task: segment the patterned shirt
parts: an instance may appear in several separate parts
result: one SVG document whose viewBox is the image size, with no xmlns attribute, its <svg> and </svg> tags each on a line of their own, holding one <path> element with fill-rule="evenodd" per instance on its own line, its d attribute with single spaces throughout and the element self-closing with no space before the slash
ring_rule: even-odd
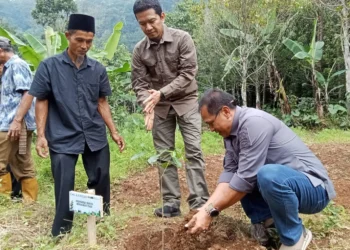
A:
<svg viewBox="0 0 350 250">
<path fill-rule="evenodd" d="M 1 85 L 0 112 L 0 131 L 8 131 L 9 128 L 14 118 L 21 101 L 23 95 L 23 91 L 29 91 L 32 81 L 32 75 L 29 67 L 27 63 L 21 59 L 16 55 L 14 55 L 5 63 L 1 80 L 2 84 Z M 25 116 L 24 119 L 26 123 L 27 129 L 32 131 L 36 129 L 35 119 L 35 115 L 34 100 L 30 109 Z"/>
</svg>

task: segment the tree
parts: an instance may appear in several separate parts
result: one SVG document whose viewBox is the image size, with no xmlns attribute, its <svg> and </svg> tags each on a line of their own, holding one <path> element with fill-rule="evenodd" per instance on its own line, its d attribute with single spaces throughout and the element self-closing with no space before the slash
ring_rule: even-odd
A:
<svg viewBox="0 0 350 250">
<path fill-rule="evenodd" d="M 32 12 L 32 16 L 36 21 L 39 24 L 43 26 L 50 26 L 55 30 L 63 32 L 69 16 L 72 13 L 77 12 L 77 6 L 74 0 L 36 0 L 36 4 L 35 8 Z"/>
<path fill-rule="evenodd" d="M 30 65 L 33 71 L 35 71 L 43 59 L 50 57 L 56 54 L 61 53 L 68 47 L 68 42 L 64 34 L 60 32 L 56 32 L 50 27 L 45 28 L 45 44 L 41 43 L 40 40 L 30 34 L 26 33 L 23 35 L 26 41 L 25 43 L 19 38 L 15 35 L 0 26 L 0 36 L 4 36 L 11 40 L 12 44 L 16 45 L 22 56 Z M 108 60 L 112 59 L 117 49 L 119 42 L 123 26 L 123 22 L 118 22 L 114 27 L 112 33 L 105 44 L 104 50 L 98 51 L 93 48 L 88 52 L 89 56 L 103 63 Z M 129 63 L 120 68 L 115 68 L 111 67 L 108 69 L 112 72 L 128 72 L 130 68 Z"/>
<path fill-rule="evenodd" d="M 171 27 L 181 29 L 191 34 L 194 39 L 194 34 L 196 30 L 197 30 L 201 20 L 199 20 L 202 15 L 202 9 L 201 4 L 192 0 L 184 0 L 180 2 L 179 2 L 174 9 L 174 10 L 166 15 L 166 24 Z"/>
<path fill-rule="evenodd" d="M 346 0 L 315 0 L 316 3 L 332 11 L 338 15 L 341 19 L 342 39 L 343 54 L 346 71 L 346 100 L 348 111 L 349 116 L 350 114 L 350 46 L 349 35 L 350 22 L 349 9 L 350 1 Z"/>
<path fill-rule="evenodd" d="M 324 43 L 323 41 L 316 41 L 317 29 L 317 18 L 314 23 L 314 30 L 312 40 L 310 44 L 309 50 L 305 47 L 299 43 L 288 38 L 284 40 L 284 44 L 290 51 L 294 53 L 293 58 L 304 60 L 308 63 L 311 68 L 312 74 L 311 82 L 314 89 L 315 102 L 317 109 L 317 113 L 319 118 L 323 118 L 324 114 L 323 107 L 321 100 L 321 90 L 320 85 L 318 81 L 317 76 L 316 64 L 322 59 Z"/>
</svg>

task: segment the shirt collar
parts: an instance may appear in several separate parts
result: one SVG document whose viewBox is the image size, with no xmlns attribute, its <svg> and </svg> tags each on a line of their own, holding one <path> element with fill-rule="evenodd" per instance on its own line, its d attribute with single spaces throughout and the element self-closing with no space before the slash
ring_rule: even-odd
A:
<svg viewBox="0 0 350 250">
<path fill-rule="evenodd" d="M 163 35 L 160 41 L 159 44 L 163 44 L 165 42 L 173 42 L 173 38 L 171 33 L 170 32 L 169 28 L 164 24 L 163 25 L 164 29 L 163 30 Z M 147 40 L 146 48 L 149 49 L 151 45 L 157 45 L 158 43 L 150 40 L 147 36 L 146 38 Z"/>
<path fill-rule="evenodd" d="M 17 55 L 13 55 L 4 65 L 4 67 L 8 68 L 14 61 L 15 60 L 19 58 L 19 56 Z"/>
<path fill-rule="evenodd" d="M 231 130 L 230 135 L 235 136 L 236 136 L 238 131 L 239 119 L 241 111 L 242 108 L 238 106 L 236 106 L 235 111 L 234 118 L 232 123 L 232 127 Z"/>
<path fill-rule="evenodd" d="M 74 67 L 75 67 L 75 66 L 68 54 L 68 49 L 66 49 L 62 54 L 62 61 L 69 64 Z M 93 61 L 88 57 L 85 54 L 84 59 L 84 61 L 82 65 L 82 67 L 80 67 L 80 69 L 85 68 L 87 66 L 91 66 L 93 65 Z"/>
</svg>

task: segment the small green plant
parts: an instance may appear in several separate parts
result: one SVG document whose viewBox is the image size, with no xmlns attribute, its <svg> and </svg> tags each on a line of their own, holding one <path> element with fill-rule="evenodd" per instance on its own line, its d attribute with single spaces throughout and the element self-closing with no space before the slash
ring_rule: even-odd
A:
<svg viewBox="0 0 350 250">
<path fill-rule="evenodd" d="M 319 216 L 321 217 L 320 220 L 308 219 L 305 222 L 305 226 L 309 228 L 312 231 L 322 237 L 325 237 L 334 230 L 337 229 L 342 228 L 344 224 L 350 223 L 349 222 L 349 215 L 345 208 L 343 206 L 337 205 L 332 201 L 331 201 L 327 207 L 323 210 Z"/>
<path fill-rule="evenodd" d="M 150 157 L 147 162 L 151 165 L 157 165 L 163 168 L 164 168 L 164 170 L 161 176 L 159 177 L 160 181 L 160 197 L 162 212 L 163 215 L 164 213 L 164 205 L 162 193 L 163 193 L 162 186 L 162 178 L 168 166 L 173 165 L 177 167 L 178 168 L 182 167 L 181 159 L 177 156 L 180 156 L 179 152 L 175 150 L 162 150 L 155 155 Z M 164 240 L 165 233 L 164 228 L 166 227 L 162 227 L 162 250 L 164 250 L 165 244 L 165 238 Z M 161 159 L 169 159 L 168 161 L 164 162 L 161 161 Z M 170 155 L 170 160 L 169 158 Z"/>
</svg>

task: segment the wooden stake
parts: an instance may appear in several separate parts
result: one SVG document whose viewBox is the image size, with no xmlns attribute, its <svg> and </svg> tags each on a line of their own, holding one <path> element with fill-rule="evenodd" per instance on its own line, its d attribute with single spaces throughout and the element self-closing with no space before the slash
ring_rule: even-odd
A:
<svg viewBox="0 0 350 250">
<path fill-rule="evenodd" d="M 93 246 L 97 244 L 96 235 L 96 216 L 90 215 L 92 216 L 88 216 L 87 221 L 87 226 L 88 238 L 88 242 L 90 246 Z M 93 189 L 91 189 L 86 191 L 88 192 L 86 193 L 90 194 L 95 195 L 95 190 Z"/>
</svg>

